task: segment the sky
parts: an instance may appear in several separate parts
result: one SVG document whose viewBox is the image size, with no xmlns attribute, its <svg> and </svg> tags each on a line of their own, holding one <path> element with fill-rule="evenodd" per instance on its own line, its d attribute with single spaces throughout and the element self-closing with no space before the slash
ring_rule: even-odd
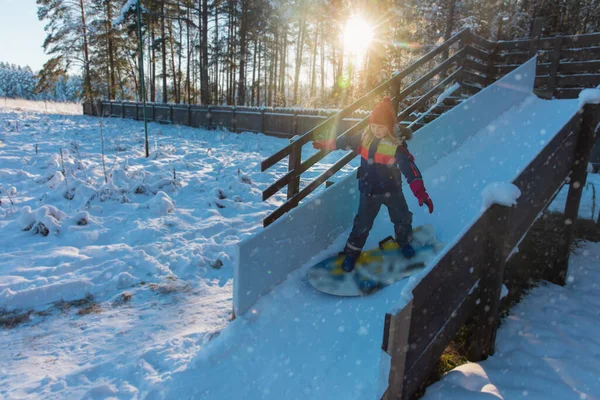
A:
<svg viewBox="0 0 600 400">
<path fill-rule="evenodd" d="M 45 38 L 44 23 L 37 19 L 37 6 L 35 0 L 0 0 L 0 42 L 0 61 L 12 63 L 23 66 L 28 65 L 35 71 L 39 70 L 48 59 L 43 50 L 42 45 Z"/>
</svg>

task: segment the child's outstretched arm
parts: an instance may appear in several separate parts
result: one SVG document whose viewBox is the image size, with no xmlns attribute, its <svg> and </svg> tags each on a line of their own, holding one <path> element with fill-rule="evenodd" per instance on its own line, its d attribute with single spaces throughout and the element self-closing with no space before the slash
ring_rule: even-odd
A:
<svg viewBox="0 0 600 400">
<path fill-rule="evenodd" d="M 406 178 L 409 185 L 414 195 L 418 200 L 420 206 L 427 205 L 430 213 L 433 213 L 433 203 L 425 189 L 421 173 L 415 163 L 412 155 L 404 145 L 402 145 L 397 147 L 396 156 L 396 161 L 402 173 Z"/>
<path fill-rule="evenodd" d="M 354 135 L 347 135 L 336 138 L 338 139 L 321 140 L 317 140 L 313 141 L 313 147 L 320 150 L 325 150 L 330 151 L 338 149 L 351 150 L 358 152 L 360 147 L 361 141 L 361 134 L 356 134 Z"/>
</svg>

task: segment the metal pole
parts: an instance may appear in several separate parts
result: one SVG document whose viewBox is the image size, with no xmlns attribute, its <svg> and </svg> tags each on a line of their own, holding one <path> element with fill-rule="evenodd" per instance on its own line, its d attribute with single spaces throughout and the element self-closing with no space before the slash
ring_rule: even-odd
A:
<svg viewBox="0 0 600 400">
<path fill-rule="evenodd" d="M 141 23 L 141 7 L 140 0 L 137 0 L 137 23 L 138 27 L 139 47 L 139 54 L 140 52 L 139 61 L 140 79 L 142 92 L 143 110 L 144 123 L 145 135 L 145 149 L 146 157 L 149 157 L 148 130 L 147 122 L 146 105 L 145 81 L 143 65 L 143 45 Z"/>
</svg>

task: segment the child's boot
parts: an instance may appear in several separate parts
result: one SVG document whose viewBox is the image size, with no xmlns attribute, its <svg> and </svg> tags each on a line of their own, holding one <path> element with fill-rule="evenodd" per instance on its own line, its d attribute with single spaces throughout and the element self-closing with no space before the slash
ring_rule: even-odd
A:
<svg viewBox="0 0 600 400">
<path fill-rule="evenodd" d="M 342 263 L 342 269 L 346 272 L 352 272 L 354 269 L 357 259 L 358 258 L 351 255 L 346 255 Z"/>
<path fill-rule="evenodd" d="M 414 248 L 409 244 L 411 243 L 407 243 L 401 247 L 400 250 L 402 254 L 406 259 L 410 259 L 414 257 L 415 256 L 415 252 Z"/>
</svg>

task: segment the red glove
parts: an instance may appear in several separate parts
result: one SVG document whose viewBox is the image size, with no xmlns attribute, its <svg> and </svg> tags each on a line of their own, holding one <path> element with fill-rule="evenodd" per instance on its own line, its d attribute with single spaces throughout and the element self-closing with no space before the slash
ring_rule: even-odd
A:
<svg viewBox="0 0 600 400">
<path fill-rule="evenodd" d="M 425 189 L 423 181 L 420 179 L 415 179 L 410 183 L 410 187 L 414 195 L 418 200 L 419 206 L 423 206 L 423 204 L 426 204 L 429 210 L 430 214 L 433 213 L 434 208 L 433 203 Z"/>
<path fill-rule="evenodd" d="M 335 139 L 329 139 L 327 140 L 317 140 L 313 141 L 313 148 L 321 150 L 331 151 L 336 149 L 336 143 Z"/>
</svg>

